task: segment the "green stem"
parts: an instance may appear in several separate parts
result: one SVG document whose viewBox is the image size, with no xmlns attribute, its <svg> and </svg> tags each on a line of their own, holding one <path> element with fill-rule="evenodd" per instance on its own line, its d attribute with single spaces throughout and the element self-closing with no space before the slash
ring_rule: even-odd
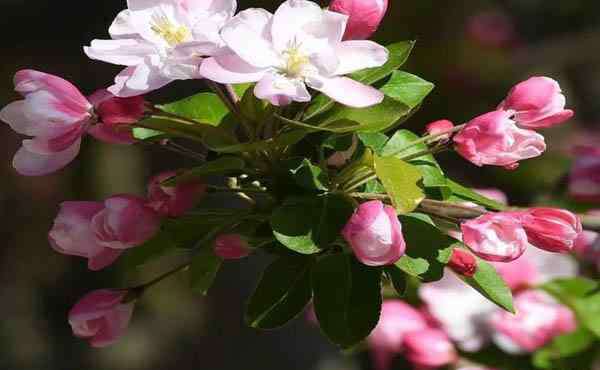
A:
<svg viewBox="0 0 600 370">
<path fill-rule="evenodd" d="M 407 145 L 387 154 L 386 156 L 394 156 L 404 151 L 422 143 L 427 143 L 431 141 L 437 141 L 434 139 L 439 139 L 447 135 L 452 134 L 461 130 L 466 126 L 463 124 L 455 127 L 450 130 L 440 133 L 431 135 L 427 135 L 420 138 L 416 140 L 411 142 Z"/>
<path fill-rule="evenodd" d="M 372 180 L 376 179 L 377 175 L 373 172 L 372 172 L 368 175 L 363 177 L 358 179 L 358 180 L 352 182 L 346 186 L 344 190 L 348 191 L 348 192 L 357 188 L 367 183 Z"/>
<path fill-rule="evenodd" d="M 215 81 L 206 80 L 207 85 L 212 89 L 223 102 L 225 104 L 232 114 L 234 114 L 244 129 L 247 135 L 250 140 L 254 140 L 255 134 L 252 128 L 242 114 L 237 104 L 233 102 L 233 97 L 228 96 Z"/>
</svg>

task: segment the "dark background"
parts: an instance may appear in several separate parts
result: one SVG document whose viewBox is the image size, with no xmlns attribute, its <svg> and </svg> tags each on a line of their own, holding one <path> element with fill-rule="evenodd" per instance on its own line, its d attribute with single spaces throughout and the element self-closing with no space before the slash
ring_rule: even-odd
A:
<svg viewBox="0 0 600 370">
<path fill-rule="evenodd" d="M 243 303 L 251 291 L 263 262 L 254 259 L 226 264 L 208 298 L 189 293 L 183 275 L 161 283 L 140 302 L 127 335 L 116 345 L 103 350 L 89 349 L 85 343 L 72 337 L 66 319 L 69 308 L 82 294 L 94 288 L 124 286 L 126 282 L 161 271 L 159 263 L 137 272 L 125 271 L 119 265 L 97 273 L 87 271 L 83 260 L 59 255 L 49 247 L 46 236 L 61 200 L 98 200 L 115 193 L 143 193 L 148 176 L 161 170 L 186 166 L 186 161 L 169 154 L 132 147 L 109 146 L 88 139 L 77 161 L 55 175 L 36 178 L 19 177 L 9 164 L 22 139 L 3 124 L 0 133 L 0 230 L 4 244 L 0 248 L 0 369 L 181 369 L 359 369 L 359 358 L 343 357 L 301 318 L 284 329 L 263 334 L 243 326 Z M 545 132 L 551 151 L 541 158 L 527 162 L 517 171 L 478 169 L 450 153 L 439 156 L 450 176 L 479 187 L 497 186 L 508 192 L 515 205 L 546 200 L 548 192 L 560 192 L 570 159 L 569 150 L 573 144 L 596 133 L 600 110 L 600 3 L 596 0 L 517 0 L 495 1 L 471 0 L 392 0 L 390 11 L 376 38 L 384 44 L 405 39 L 418 39 L 413 56 L 404 68 L 438 85 L 419 112 L 406 125 L 420 133 L 430 120 L 448 118 L 458 124 L 494 108 L 513 84 L 537 73 L 558 78 L 578 116 L 568 124 Z M 81 48 L 95 38 L 107 38 L 107 30 L 115 15 L 126 5 L 124 0 L 83 1 L 1 0 L 0 29 L 2 60 L 0 67 L 0 106 L 18 98 L 12 90 L 12 75 L 20 68 L 31 68 L 62 76 L 80 87 L 85 94 L 109 85 L 120 67 L 88 60 Z M 464 27 L 473 16 L 490 11 L 502 13 L 514 24 L 516 40 L 501 46 L 487 45 L 469 36 Z M 155 103 L 187 96 L 205 88 L 202 81 L 178 82 L 148 97 Z M 273 11 L 277 3 L 270 1 L 241 3 L 241 8 L 258 5 Z"/>
</svg>

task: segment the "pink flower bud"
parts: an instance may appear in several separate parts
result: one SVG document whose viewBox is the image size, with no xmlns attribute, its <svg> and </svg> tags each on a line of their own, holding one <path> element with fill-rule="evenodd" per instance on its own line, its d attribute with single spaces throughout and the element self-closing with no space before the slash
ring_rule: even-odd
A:
<svg viewBox="0 0 600 370">
<path fill-rule="evenodd" d="M 550 208 L 534 208 L 527 211 L 522 219 L 522 224 L 527 234 L 529 243 L 541 249 L 551 252 L 564 253 L 569 252 L 573 249 L 575 242 L 582 230 L 582 226 L 579 217 L 568 211 L 560 209 Z"/>
<path fill-rule="evenodd" d="M 139 121 L 143 118 L 145 110 L 145 101 L 142 96 L 138 96 L 123 98 L 117 97 L 104 89 L 97 91 L 89 97 L 90 102 L 94 105 L 99 122 L 89 129 L 89 133 L 97 139 L 105 142 L 117 144 L 131 144 L 135 142 L 130 125 Z"/>
<path fill-rule="evenodd" d="M 576 240 L 573 250 L 578 256 L 584 260 L 589 262 L 595 265 L 600 272 L 600 236 L 597 232 L 584 230 L 583 231 Z"/>
<path fill-rule="evenodd" d="M 178 173 L 175 171 L 168 171 L 159 174 L 152 178 L 148 185 L 148 205 L 162 216 L 171 217 L 180 217 L 193 208 L 205 193 L 207 187 L 199 181 L 191 181 L 178 184 L 174 186 L 165 186 L 161 184 Z"/>
<path fill-rule="evenodd" d="M 160 221 L 155 212 L 144 206 L 144 199 L 129 195 L 118 195 L 107 199 L 104 203 L 98 202 L 64 202 L 55 220 L 53 227 L 49 233 L 49 241 L 52 247 L 60 253 L 88 258 L 88 267 L 92 270 L 99 270 L 113 263 L 120 255 L 124 249 L 131 248 L 141 244 L 153 237 L 160 227 Z"/>
<path fill-rule="evenodd" d="M 347 15 L 348 19 L 344 36 L 344 40 L 359 40 L 368 39 L 378 28 L 388 8 L 388 0 L 333 0 L 329 6 L 329 10 L 335 12 Z"/>
<path fill-rule="evenodd" d="M 375 370 L 385 370 L 389 369 L 394 356 L 401 352 L 403 345 L 403 341 L 406 335 L 411 332 L 425 330 L 428 326 L 426 320 L 418 310 L 400 300 L 395 299 L 383 301 L 379 322 L 367 339 L 374 365 Z"/>
<path fill-rule="evenodd" d="M 419 367 L 431 368 L 444 366 L 454 363 L 458 358 L 456 351 L 452 343 L 444 332 L 438 329 L 426 329 L 424 330 L 411 332 L 407 334 L 404 340 L 404 355 L 410 362 Z"/>
<path fill-rule="evenodd" d="M 514 113 L 514 119 L 520 126 L 531 129 L 536 129 L 550 127 L 564 122 L 571 118 L 575 113 L 571 110 L 565 110 L 566 100 L 557 81 L 547 77 L 533 77 L 518 84 L 512 88 L 507 97 L 498 108 Z"/>
<path fill-rule="evenodd" d="M 427 124 L 426 128 L 426 132 L 430 135 L 437 135 L 452 130 L 454 127 L 454 125 L 451 121 L 447 120 L 438 120 Z M 447 134 L 449 135 L 444 136 L 445 138 L 449 138 L 451 134 Z"/>
<path fill-rule="evenodd" d="M 252 252 L 248 243 L 241 235 L 237 234 L 222 234 L 217 237 L 215 241 L 214 246 L 215 254 L 225 260 L 236 259 L 240 259 L 248 256 Z"/>
<path fill-rule="evenodd" d="M 496 201 L 499 203 L 506 205 L 508 204 L 508 198 L 506 194 L 502 191 L 498 189 L 490 188 L 486 189 L 473 189 L 473 190 L 482 195 L 488 198 Z"/>
<path fill-rule="evenodd" d="M 123 303 L 123 299 L 127 296 L 128 290 L 112 290 L 104 289 L 90 292 L 79 300 L 69 312 L 69 323 L 75 336 L 88 340 L 92 347 L 105 347 L 114 343 L 123 335 L 128 325 L 132 315 L 134 307 L 134 302 Z"/>
<path fill-rule="evenodd" d="M 570 196 L 577 200 L 585 202 L 600 202 L 600 148 L 589 146 L 581 146 L 576 149 L 575 153 L 576 157 L 569 176 L 569 183 L 568 190 Z"/>
<path fill-rule="evenodd" d="M 472 120 L 453 138 L 456 151 L 466 159 L 478 166 L 489 165 L 503 166 L 508 169 L 515 169 L 518 165 L 518 161 L 539 156 L 546 150 L 545 138 L 534 131 L 518 128 L 510 118 L 511 112 L 499 110 L 487 113 Z"/>
<path fill-rule="evenodd" d="M 342 235 L 351 247 L 355 255 L 360 262 L 366 265 L 375 266 L 387 265 L 395 263 L 404 253 L 406 245 L 403 238 L 401 225 L 393 208 L 375 200 L 361 204 L 350 219 L 342 231 Z"/>
<path fill-rule="evenodd" d="M 448 265 L 451 269 L 457 273 L 468 277 L 472 277 L 475 273 L 477 269 L 477 260 L 472 254 L 465 250 L 458 248 L 454 248 L 451 257 L 448 263 Z"/>
<path fill-rule="evenodd" d="M 522 255 L 529 244 L 527 240 L 527 235 L 521 224 L 521 214 L 514 212 L 501 212 L 499 213 L 488 213 L 475 219 L 462 223 L 461 228 L 463 235 L 463 241 L 475 254 L 484 259 L 490 261 L 511 261 L 517 259 Z"/>
<path fill-rule="evenodd" d="M 532 352 L 545 345 L 555 337 L 575 330 L 577 324 L 573 313 L 566 307 L 558 303 L 550 296 L 540 291 L 526 291 L 517 295 L 514 301 L 517 314 L 498 310 L 492 317 L 490 322 L 492 327 L 495 331 L 494 342 L 508 353 L 515 353 Z"/>
</svg>

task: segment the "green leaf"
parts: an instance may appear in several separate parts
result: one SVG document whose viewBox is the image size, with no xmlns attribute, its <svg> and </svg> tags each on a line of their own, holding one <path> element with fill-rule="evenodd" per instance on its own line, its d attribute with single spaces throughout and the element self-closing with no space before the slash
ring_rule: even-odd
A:
<svg viewBox="0 0 600 370">
<path fill-rule="evenodd" d="M 342 133 L 347 132 L 357 132 L 374 133 L 386 130 L 395 124 L 410 113 L 410 108 L 401 102 L 386 96 L 381 103 L 367 108 L 356 108 L 340 105 L 336 105 L 320 118 L 319 127 L 334 132 Z"/>
<path fill-rule="evenodd" d="M 209 131 L 214 131 L 214 127 L 201 124 L 193 124 L 185 123 L 167 118 L 149 118 L 136 123 L 137 126 L 157 132 L 160 132 L 167 135 L 186 138 L 196 141 L 201 141 L 203 136 Z M 145 131 L 146 134 L 153 134 L 148 131 Z"/>
<path fill-rule="evenodd" d="M 224 153 L 231 153 L 250 152 L 258 150 L 263 150 L 273 148 L 280 148 L 296 144 L 306 136 L 306 132 L 299 130 L 287 132 L 277 137 L 265 140 L 246 143 L 231 143 L 218 141 L 221 138 L 208 137 L 204 137 L 204 143 L 212 151 Z"/>
<path fill-rule="evenodd" d="M 254 122 L 259 122 L 263 121 L 266 117 L 267 112 L 268 102 L 263 100 L 258 99 L 255 95 L 253 89 L 247 89 L 241 99 L 239 105 L 242 115 L 247 118 Z"/>
<path fill-rule="evenodd" d="M 578 298 L 584 298 L 597 287 L 597 283 L 590 279 L 582 277 L 574 277 L 570 278 L 562 278 L 553 280 L 540 286 L 540 288 L 544 290 L 562 302 L 568 304 Z"/>
<path fill-rule="evenodd" d="M 405 214 L 414 210 L 425 197 L 423 191 L 417 184 L 422 178 L 422 176 L 417 168 L 399 159 L 392 157 L 383 157 L 375 156 L 374 161 L 375 171 L 378 177 L 381 181 L 392 201 L 398 213 Z"/>
<path fill-rule="evenodd" d="M 432 154 L 428 154 L 408 162 L 417 167 L 423 176 L 423 186 L 431 188 L 439 188 L 441 194 L 443 199 L 447 198 L 451 192 L 446 180 L 444 173 Z M 396 157 L 408 156 L 426 150 L 427 148 L 426 144 L 422 143 L 403 150 L 401 149 L 406 147 L 419 138 L 417 135 L 408 130 L 397 130 L 381 151 L 381 155 L 385 157 L 397 152 Z"/>
<path fill-rule="evenodd" d="M 323 185 L 328 183 L 328 179 L 327 174 L 323 172 L 321 168 L 313 164 L 306 158 L 292 158 L 284 163 L 284 166 L 289 169 L 289 171 L 296 184 L 308 190 L 318 190 L 320 191 L 327 190 L 327 186 Z"/>
<path fill-rule="evenodd" d="M 343 254 L 324 256 L 314 267 L 312 273 L 312 282 L 315 312 L 321 328 L 324 333 L 332 342 L 345 347 L 349 347 L 359 342 L 368 336 L 378 322 L 382 299 L 381 294 L 380 280 L 381 270 L 363 265 L 356 261 L 352 256 Z"/>
<path fill-rule="evenodd" d="M 213 248 L 210 246 L 204 246 L 192 260 L 190 267 L 190 279 L 191 287 L 193 291 L 201 294 L 206 295 L 209 289 L 212 285 L 215 279 L 222 262 L 221 258 L 215 255 Z"/>
<path fill-rule="evenodd" d="M 233 84 L 232 86 L 234 91 L 239 98 L 243 97 L 248 90 L 253 90 L 254 84 L 252 83 L 244 83 L 240 84 Z"/>
<path fill-rule="evenodd" d="M 385 134 L 381 133 L 358 133 L 358 137 L 363 144 L 367 147 L 372 149 L 374 153 L 380 154 L 385 145 L 389 138 Z"/>
<path fill-rule="evenodd" d="M 403 271 L 395 265 L 390 266 L 386 266 L 384 269 L 385 272 L 392 284 L 397 293 L 401 297 L 405 295 L 407 288 L 408 283 L 405 275 Z"/>
<path fill-rule="evenodd" d="M 407 274 L 418 278 L 427 282 L 432 281 L 436 281 L 442 278 L 444 273 L 444 267 L 450 258 L 453 248 L 459 241 L 448 236 L 438 229 L 426 219 L 416 214 L 408 214 L 410 215 L 401 216 L 400 220 L 403 227 L 403 233 L 407 248 L 405 254 L 394 265 Z"/>
<path fill-rule="evenodd" d="M 353 205 L 345 198 L 339 195 L 329 195 L 312 198 L 298 198 L 288 200 L 280 207 L 274 211 L 271 217 L 271 224 L 274 235 L 278 241 L 293 251 L 303 254 L 311 254 L 316 253 L 329 246 L 340 234 L 343 227 L 353 212 Z"/>
<path fill-rule="evenodd" d="M 163 230 L 159 231 L 153 238 L 138 246 L 137 247 L 126 250 L 123 256 L 119 258 L 119 263 L 126 265 L 124 266 L 137 267 L 143 265 L 153 259 L 164 255 L 170 251 L 176 248 L 176 245 L 171 238 L 169 233 Z"/>
<path fill-rule="evenodd" d="M 201 124 L 207 124 L 213 126 L 219 126 L 223 119 L 229 114 L 229 110 L 216 94 L 203 92 L 175 102 L 156 107 L 163 111 L 194 120 Z"/>
<path fill-rule="evenodd" d="M 600 339 L 600 293 L 597 293 L 589 297 L 583 298 L 576 301 L 574 305 L 575 311 L 582 325 L 591 331 Z"/>
<path fill-rule="evenodd" d="M 506 209 L 506 206 L 493 200 L 481 195 L 473 190 L 462 185 L 450 179 L 447 179 L 447 183 L 451 190 L 453 194 L 465 200 L 474 202 L 493 210 L 501 211 Z"/>
<path fill-rule="evenodd" d="M 415 108 L 420 105 L 425 98 L 433 89 L 435 85 L 412 74 L 402 71 L 394 71 L 390 79 L 381 89 L 386 95 L 400 101 L 406 105 L 411 109 Z"/>
<path fill-rule="evenodd" d="M 512 294 L 510 289 L 492 265 L 477 257 L 477 270 L 473 277 L 467 277 L 461 276 L 462 280 L 475 289 L 485 297 L 500 307 L 512 313 L 515 313 Z"/>
<path fill-rule="evenodd" d="M 373 84 L 383 79 L 404 64 L 408 58 L 414 46 L 415 41 L 403 41 L 386 46 L 389 52 L 389 59 L 382 67 L 371 68 L 359 71 L 350 75 L 350 78 L 368 85 Z M 331 99 L 321 93 L 311 103 L 305 113 L 303 119 L 308 120 L 324 112 L 333 107 L 335 103 Z"/>
<path fill-rule="evenodd" d="M 134 127 L 132 130 L 134 138 L 143 141 L 153 141 L 165 139 L 171 136 L 159 131 L 155 130 L 141 127 Z"/>
<path fill-rule="evenodd" d="M 594 336 L 588 331 L 582 328 L 578 328 L 576 331 L 556 337 L 552 341 L 552 342 L 536 352 L 533 357 L 533 363 L 536 367 L 544 369 L 555 369 L 558 361 L 578 354 L 588 349 L 594 342 Z M 574 366 L 572 362 L 568 360 L 569 365 Z M 582 367 L 573 367 L 573 369 L 578 368 L 584 368 Z"/>
<path fill-rule="evenodd" d="M 245 318 L 249 326 L 262 329 L 272 329 L 282 326 L 300 314 L 311 299 L 310 269 L 312 260 L 304 257 L 283 257 L 278 259 L 266 268 L 247 306 Z"/>
<path fill-rule="evenodd" d="M 196 179 L 205 177 L 211 175 L 216 175 L 227 174 L 233 172 L 238 172 L 244 169 L 245 163 L 243 160 L 237 157 L 229 156 L 223 156 L 197 167 L 195 167 L 163 182 L 162 184 L 166 186 L 175 186 L 178 184 L 187 182 Z"/>
</svg>

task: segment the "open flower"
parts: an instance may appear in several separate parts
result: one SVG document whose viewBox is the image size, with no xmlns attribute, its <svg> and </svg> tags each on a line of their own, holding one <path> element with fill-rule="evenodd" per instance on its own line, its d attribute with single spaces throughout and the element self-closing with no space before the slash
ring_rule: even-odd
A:
<svg viewBox="0 0 600 370">
<path fill-rule="evenodd" d="M 122 303 L 128 292 L 127 290 L 115 290 L 103 289 L 93 291 L 81 298 L 73 307 L 69 313 L 69 321 L 74 335 L 81 338 L 87 339 L 92 347 L 105 347 L 117 341 L 123 334 L 128 325 L 132 315 L 134 307 L 134 302 Z"/>
<path fill-rule="evenodd" d="M 0 111 L 0 119 L 10 125 L 16 132 L 34 138 L 24 140 L 21 147 L 13 159 L 13 166 L 20 174 L 28 176 L 37 176 L 49 174 L 63 168 L 75 158 L 79 152 L 82 137 L 88 132 L 101 140 L 113 143 L 131 143 L 133 139 L 130 131 L 116 131 L 117 125 L 136 122 L 143 114 L 143 99 L 139 97 L 115 101 L 113 95 L 101 90 L 87 98 L 71 83 L 59 77 L 34 70 L 20 70 L 14 76 L 15 90 L 24 96 L 24 100 L 17 101 L 9 104 Z M 124 111 L 122 106 L 128 106 L 128 110 Z M 106 125 L 103 120 L 111 123 Z"/>
<path fill-rule="evenodd" d="M 253 91 L 258 98 L 268 100 L 275 105 L 286 105 L 293 101 L 306 102 L 312 100 L 307 86 L 319 91 L 345 105 L 356 107 L 366 107 L 380 103 L 384 95 L 378 90 L 342 76 L 361 69 L 380 66 L 388 60 L 388 50 L 372 41 L 360 40 L 341 42 L 346 26 L 347 16 L 322 9 L 315 3 L 304 0 L 289 0 L 280 5 L 274 15 L 263 9 L 249 9 L 241 12 L 223 27 L 221 35 L 224 41 L 233 53 L 223 54 L 207 59 L 201 66 L 201 74 L 205 77 L 221 83 L 231 83 L 258 82 Z"/>
<path fill-rule="evenodd" d="M 510 117 L 511 113 L 506 111 L 498 110 L 477 117 L 466 124 L 465 128 L 453 137 L 456 151 L 466 159 L 478 166 L 489 165 L 503 166 L 508 169 L 514 169 L 518 167 L 518 161 L 539 156 L 545 151 L 546 147 L 544 137 L 534 131 L 518 128 Z"/>
<path fill-rule="evenodd" d="M 64 254 L 83 257 L 88 259 L 88 267 L 92 270 L 99 270 L 113 263 L 121 254 L 123 250 L 137 246 L 152 238 L 159 228 L 161 221 L 154 211 L 145 206 L 145 200 L 131 195 L 118 195 L 109 198 L 103 202 L 64 202 L 55 220 L 53 227 L 49 233 L 49 241 L 52 247 L 57 251 Z"/>
<path fill-rule="evenodd" d="M 536 129 L 549 127 L 560 124 L 571 118 L 575 113 L 571 110 L 565 109 L 566 100 L 557 81 L 547 77 L 533 77 L 516 85 L 512 88 L 507 97 L 497 108 L 511 112 L 516 123 L 525 128 Z"/>
<path fill-rule="evenodd" d="M 347 223 L 342 231 L 342 235 L 351 247 L 358 260 L 365 265 L 374 266 L 389 265 L 395 263 L 404 254 L 406 246 L 402 233 L 402 228 L 395 211 L 393 207 L 385 205 L 380 201 L 376 200 L 362 203 Z"/>
<path fill-rule="evenodd" d="M 221 50 L 223 45 L 219 35 L 220 27 L 235 14 L 236 0 L 128 0 L 128 9 L 119 13 L 109 29 L 112 40 L 93 40 L 90 46 L 83 49 L 90 58 L 128 67 L 115 77 L 115 84 L 109 88 L 109 92 L 122 97 L 140 95 L 159 88 L 175 80 L 200 78 L 199 68 L 204 56 L 213 55 Z"/>
</svg>

